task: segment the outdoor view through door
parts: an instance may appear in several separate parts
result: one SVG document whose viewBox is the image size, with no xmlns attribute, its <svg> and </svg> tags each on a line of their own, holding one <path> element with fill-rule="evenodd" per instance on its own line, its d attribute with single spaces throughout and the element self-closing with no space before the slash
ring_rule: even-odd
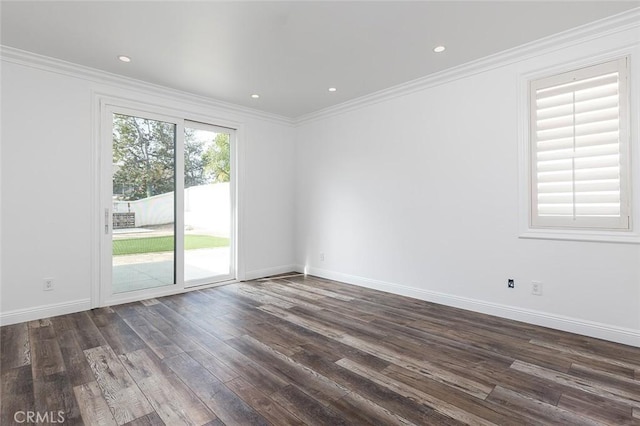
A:
<svg viewBox="0 0 640 426">
<path fill-rule="evenodd" d="M 113 156 L 112 177 L 113 181 L 112 236 L 113 265 L 112 282 L 113 293 L 117 293 L 175 284 L 175 216 L 174 212 L 175 196 L 175 158 L 176 124 L 125 115 L 113 114 Z"/>
<path fill-rule="evenodd" d="M 212 277 L 224 277 L 230 275 L 231 255 L 230 247 L 231 227 L 230 149 L 230 134 L 218 128 L 197 123 L 185 122 L 184 159 L 185 163 L 184 184 L 184 222 L 185 226 L 184 249 L 184 278 L 187 283 L 200 281 Z"/>
<path fill-rule="evenodd" d="M 184 126 L 152 119 L 114 113 L 112 127 L 112 256 L 111 293 L 115 294 L 172 285 L 178 283 L 187 286 L 232 279 L 232 245 L 231 130 L 183 120 Z M 178 180 L 178 168 L 184 169 L 183 178 Z M 177 132 L 183 130 L 183 138 L 178 138 Z M 184 162 L 177 162 L 178 155 L 184 158 Z M 176 242 L 183 242 L 179 249 Z"/>
</svg>

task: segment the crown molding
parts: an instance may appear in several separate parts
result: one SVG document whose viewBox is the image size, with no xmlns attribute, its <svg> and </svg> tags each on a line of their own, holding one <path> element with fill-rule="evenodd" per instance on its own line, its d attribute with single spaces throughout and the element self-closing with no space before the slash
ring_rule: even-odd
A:
<svg viewBox="0 0 640 426">
<path fill-rule="evenodd" d="M 103 84 L 111 84 L 125 89 L 143 91 L 201 106 L 207 106 L 289 126 L 297 126 L 362 108 L 460 79 L 493 69 L 546 54 L 594 39 L 640 27 L 640 7 L 622 13 L 522 45 L 473 61 L 394 86 L 320 110 L 293 118 L 266 112 L 192 93 L 166 87 L 53 58 L 6 46 L 0 44 L 0 58 L 1 60 Z"/>
<path fill-rule="evenodd" d="M 385 101 L 410 94 L 507 65 L 533 58 L 595 39 L 635 28 L 640 29 L 640 6 L 625 12 L 530 42 L 489 56 L 403 83 L 351 100 L 307 114 L 299 116 L 294 120 L 297 126 L 359 109 Z"/>
<path fill-rule="evenodd" d="M 131 78 L 62 60 L 11 47 L 0 44 L 0 59 L 3 61 L 85 80 L 100 84 L 109 84 L 123 89 L 141 91 L 154 95 L 184 102 L 195 105 L 215 108 L 249 117 L 291 126 L 295 125 L 295 120 L 286 116 L 270 113 L 215 99 Z"/>
</svg>

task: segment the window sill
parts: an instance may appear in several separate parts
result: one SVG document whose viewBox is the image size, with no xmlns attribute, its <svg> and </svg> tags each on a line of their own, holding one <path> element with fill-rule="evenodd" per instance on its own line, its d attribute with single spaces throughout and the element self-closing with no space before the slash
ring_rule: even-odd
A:
<svg viewBox="0 0 640 426">
<path fill-rule="evenodd" d="M 611 231 L 598 231 L 576 230 L 568 230 L 538 229 L 530 228 L 520 233 L 519 238 L 524 239 L 536 239 L 555 240 L 578 241 L 612 243 L 635 244 L 640 244 L 640 236 L 637 232 L 619 231 L 621 232 Z"/>
</svg>

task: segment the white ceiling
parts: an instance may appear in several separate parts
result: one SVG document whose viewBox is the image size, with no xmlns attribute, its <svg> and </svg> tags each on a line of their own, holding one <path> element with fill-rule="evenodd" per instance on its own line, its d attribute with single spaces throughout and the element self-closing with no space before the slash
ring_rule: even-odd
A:
<svg viewBox="0 0 640 426">
<path fill-rule="evenodd" d="M 636 7 L 640 2 L 593 1 L 409 2 L 303 2 L 119 1 L 82 1 L 60 2 L 2 1 L 1 6 L 1 43 L 5 45 L 181 90 L 293 118 L 473 60 Z M 127 65 L 116 59 L 118 55 L 129 55 L 133 61 Z M 448 49 L 440 54 L 433 53 L 432 48 L 441 43 Z M 250 97 L 253 92 L 261 95 L 256 101 Z M 338 92 L 329 93 L 327 88 L 338 87 Z"/>
</svg>

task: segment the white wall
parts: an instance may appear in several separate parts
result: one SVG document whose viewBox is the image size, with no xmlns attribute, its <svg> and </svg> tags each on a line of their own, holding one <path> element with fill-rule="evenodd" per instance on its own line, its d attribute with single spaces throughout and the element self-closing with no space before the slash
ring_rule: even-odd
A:
<svg viewBox="0 0 640 426">
<path fill-rule="evenodd" d="M 93 228 L 92 207 L 92 93 L 135 98 L 141 93 L 146 100 L 174 108 L 197 109 L 201 115 L 243 123 L 243 186 L 240 196 L 244 206 L 241 241 L 248 279 L 279 272 L 294 264 L 315 274 L 462 307 L 640 345 L 640 245 L 520 239 L 518 219 L 518 77 L 524 73 L 635 44 L 632 89 L 638 91 L 638 33 L 636 28 L 592 39 L 588 42 L 480 72 L 469 76 L 351 110 L 309 118 L 296 129 L 278 120 L 213 105 L 185 95 L 173 97 L 145 87 L 120 86 L 91 76 L 83 79 L 66 66 L 60 72 L 19 60 L 2 60 L 1 228 L 2 233 L 0 315 L 4 319 L 36 318 L 88 304 L 93 278 L 91 257 Z M 531 279 L 544 282 L 544 295 L 536 298 L 528 293 Z M 56 291 L 42 292 L 43 277 L 56 278 Z M 635 177 L 639 176 L 640 150 L 635 146 Z M 506 289 L 506 278 L 516 279 L 516 289 Z"/>
<path fill-rule="evenodd" d="M 518 98 L 520 74 L 635 44 L 632 88 L 640 86 L 638 28 L 500 67 L 335 115 L 324 114 L 299 126 L 296 147 L 296 251 L 299 268 L 314 274 L 453 305 L 640 345 L 640 245 L 523 239 L 519 239 Z M 541 297 L 530 295 L 531 280 L 543 281 L 544 293 Z M 637 143 L 633 160 L 636 175 L 640 173 Z M 506 284 L 508 278 L 516 279 L 516 289 L 509 290 Z"/>
<path fill-rule="evenodd" d="M 139 92 L 94 78 L 89 79 L 36 66 L 30 66 L 2 57 L 2 160 L 1 166 L 2 196 L 2 255 L 0 311 L 4 322 L 88 306 L 93 278 L 91 268 L 92 237 L 96 233 L 92 220 L 92 146 L 95 142 L 92 131 L 93 109 L 92 93 L 97 92 L 114 96 L 141 98 L 166 107 L 196 110 L 203 116 L 211 117 L 214 125 L 217 118 L 242 123 L 242 153 L 243 186 L 240 195 L 245 206 L 241 238 L 245 270 L 249 277 L 289 267 L 293 264 L 293 156 L 294 128 L 286 123 L 252 114 L 226 110 L 182 96 L 173 98 L 165 93 L 157 95 L 147 88 L 141 88 Z M 55 278 L 55 291 L 44 292 L 42 281 L 46 276 Z"/>
<path fill-rule="evenodd" d="M 19 309 L 32 309 L 55 303 L 73 302 L 89 298 L 90 286 L 90 246 L 91 130 L 90 85 L 85 82 L 2 62 L 2 160 L 1 169 L 3 185 L 2 190 L 2 296 L 0 307 L 2 313 Z M 42 281 L 45 276 L 55 278 L 56 290 L 44 293 Z"/>
</svg>

